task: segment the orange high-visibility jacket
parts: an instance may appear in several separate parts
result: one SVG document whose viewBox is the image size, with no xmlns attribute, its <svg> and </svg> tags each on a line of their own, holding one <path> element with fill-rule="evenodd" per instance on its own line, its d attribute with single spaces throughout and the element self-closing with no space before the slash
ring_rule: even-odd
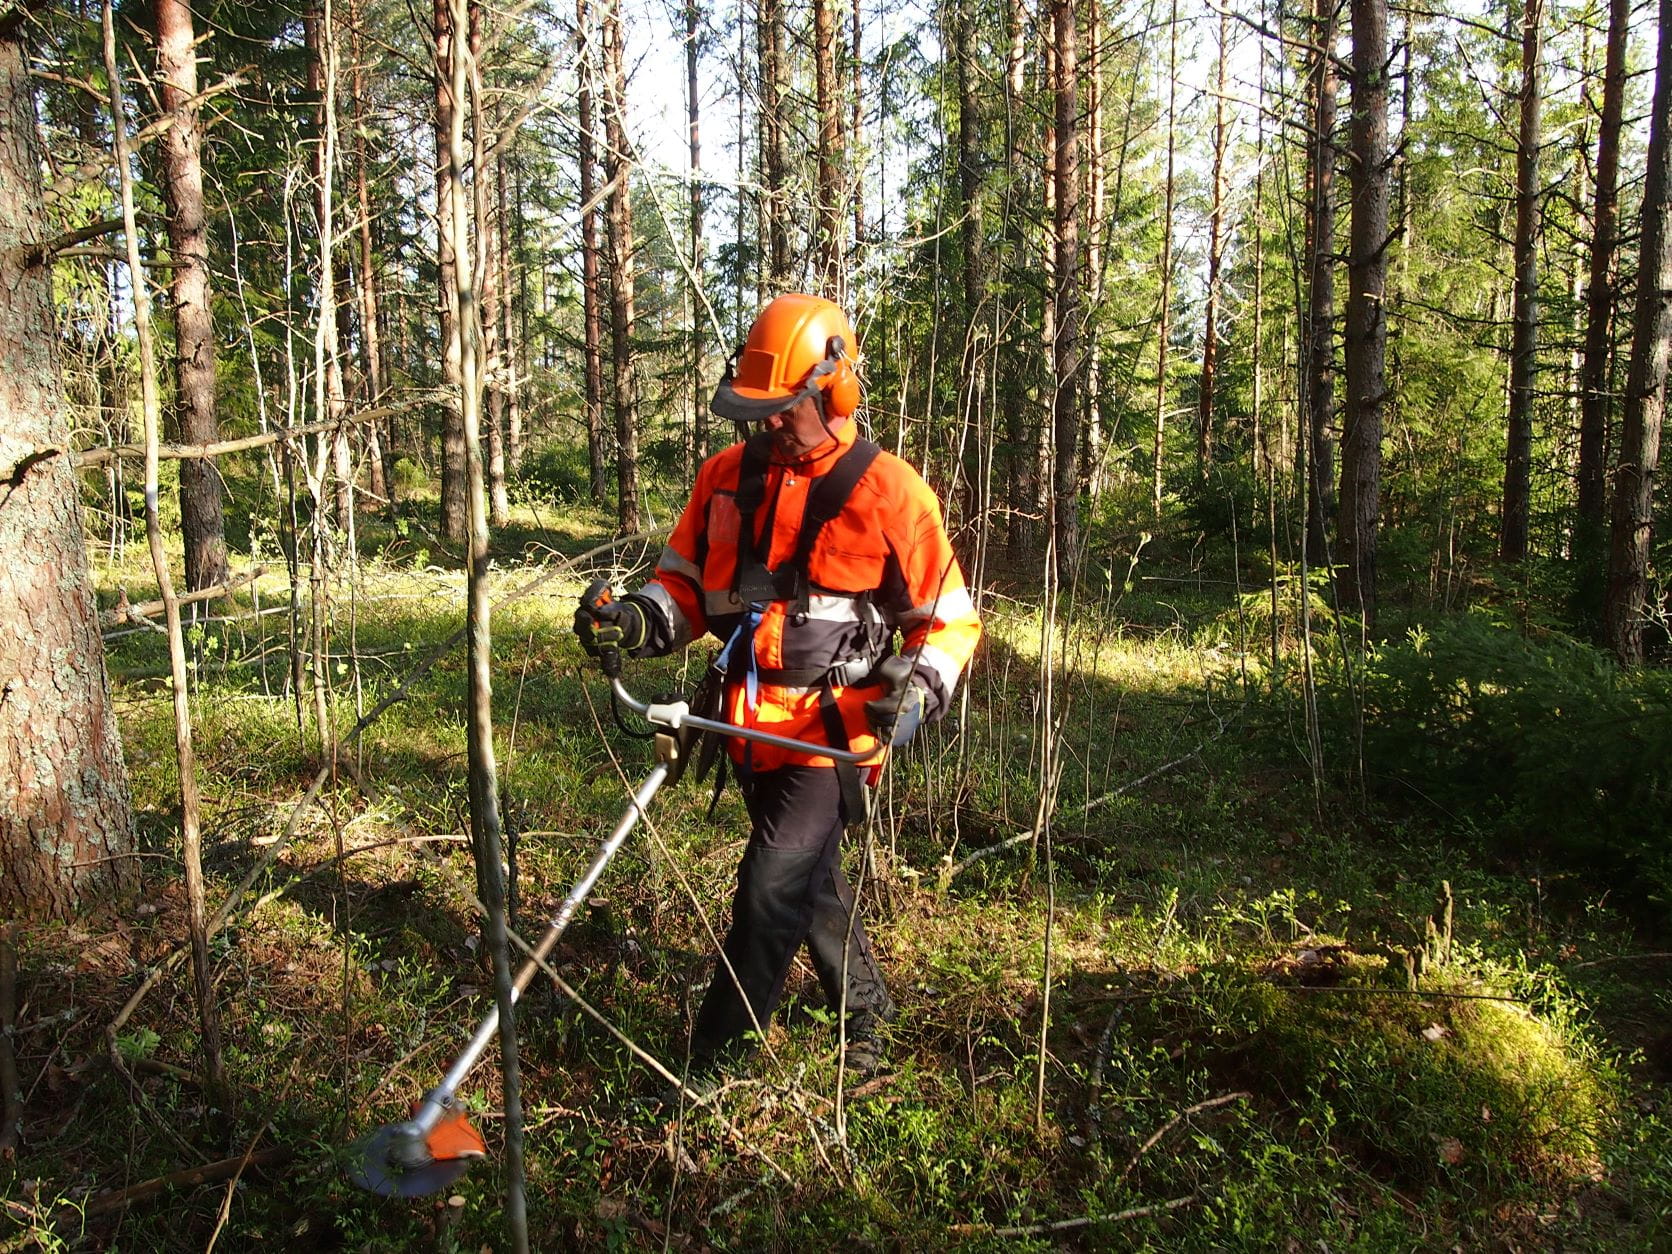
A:
<svg viewBox="0 0 1672 1254">
<path fill-rule="evenodd" d="M 883 686 L 857 681 L 890 651 L 894 630 L 903 632 L 902 653 L 917 664 L 913 679 L 925 689 L 925 717 L 937 718 L 949 708 L 956 682 L 980 638 L 980 621 L 942 522 L 939 502 L 912 465 L 884 451 L 868 467 L 836 517 L 824 526 L 809 556 L 806 612 L 789 599 L 767 602 L 753 636 L 755 664 L 763 678 L 807 678 L 841 667 L 831 684 L 851 749 L 876 750 L 863 705 L 880 694 Z M 727 642 L 747 617 L 735 590 L 741 516 L 736 499 L 745 446 L 739 443 L 706 460 L 650 583 L 636 594 L 653 605 L 662 621 L 650 633 L 676 648 L 708 632 Z M 854 424 L 846 423 L 836 437 L 803 462 L 768 465 L 763 503 L 755 514 L 757 550 L 773 571 L 791 561 L 810 488 L 856 440 Z M 829 745 L 819 705 L 824 683 L 760 682 L 753 707 L 742 681 L 748 656 L 737 647 L 728 661 L 727 716 L 730 722 Z M 756 744 L 748 746 L 751 770 L 768 770 L 791 764 L 831 766 L 832 760 Z M 742 741 L 729 745 L 734 760 L 744 761 Z"/>
</svg>

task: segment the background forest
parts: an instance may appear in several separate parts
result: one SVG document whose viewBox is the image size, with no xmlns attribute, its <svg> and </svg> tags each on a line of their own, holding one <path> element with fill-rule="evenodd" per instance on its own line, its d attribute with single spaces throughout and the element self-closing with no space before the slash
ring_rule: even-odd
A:
<svg viewBox="0 0 1672 1254">
<path fill-rule="evenodd" d="M 946 0 L 942 3 L 332 3 L 0 3 L 0 476 L 1 743 L 0 1249 L 504 1248 L 1663 1248 L 1672 1238 L 1672 994 L 1668 994 L 1672 747 L 1667 505 L 1653 494 L 1672 334 L 1672 0 L 1391 5 L 1385 0 Z M 869 435 L 915 464 L 936 490 L 988 627 L 958 710 L 898 757 L 852 850 L 903 1011 L 884 1075 L 844 1088 L 811 973 L 792 974 L 790 1015 L 715 1102 L 664 1122 L 633 1100 L 682 1039 L 745 822 L 736 794 L 670 793 L 597 890 L 516 1016 L 520 1074 L 493 1055 L 466 1086 L 492 1160 L 431 1203 L 362 1196 L 340 1170 L 352 1138 L 409 1109 L 459 1049 L 517 935 L 535 937 L 646 766 L 567 631 L 575 593 L 595 576 L 637 586 L 703 459 L 736 438 L 706 402 L 759 306 L 786 289 L 822 292 L 854 311 Z M 682 688 L 701 650 L 628 671 L 641 695 Z"/>
</svg>

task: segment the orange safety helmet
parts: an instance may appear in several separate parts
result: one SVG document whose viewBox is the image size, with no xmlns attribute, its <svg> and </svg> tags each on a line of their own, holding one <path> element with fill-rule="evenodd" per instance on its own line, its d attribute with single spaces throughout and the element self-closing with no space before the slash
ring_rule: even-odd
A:
<svg viewBox="0 0 1672 1254">
<path fill-rule="evenodd" d="M 839 305 L 815 296 L 794 292 L 774 298 L 758 315 L 742 349 L 731 359 L 711 401 L 711 409 L 720 416 L 742 423 L 756 423 L 790 408 L 806 396 L 818 397 L 826 423 L 851 416 L 859 406 L 860 386 L 851 355 L 856 345 L 850 321 Z"/>
</svg>

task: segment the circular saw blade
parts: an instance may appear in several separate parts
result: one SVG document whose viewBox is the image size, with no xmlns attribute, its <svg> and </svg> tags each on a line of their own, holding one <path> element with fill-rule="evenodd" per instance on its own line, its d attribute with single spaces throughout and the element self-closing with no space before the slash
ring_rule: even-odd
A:
<svg viewBox="0 0 1672 1254">
<path fill-rule="evenodd" d="M 472 1160 L 466 1157 L 439 1160 L 430 1158 L 420 1165 L 407 1166 L 397 1151 L 405 1148 L 400 1139 L 410 1135 L 405 1124 L 386 1124 L 354 1147 L 347 1171 L 349 1179 L 359 1187 L 381 1196 L 410 1198 L 428 1195 L 446 1188 L 464 1175 Z"/>
</svg>

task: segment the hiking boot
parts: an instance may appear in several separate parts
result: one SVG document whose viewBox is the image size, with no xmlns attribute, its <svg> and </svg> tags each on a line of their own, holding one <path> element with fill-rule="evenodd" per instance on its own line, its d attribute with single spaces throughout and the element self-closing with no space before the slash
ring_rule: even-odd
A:
<svg viewBox="0 0 1672 1254">
<path fill-rule="evenodd" d="M 884 1042 L 877 1035 L 867 1034 L 856 1037 L 851 1037 L 846 1041 L 843 1057 L 845 1072 L 852 1077 L 862 1079 L 874 1075 L 882 1068 L 885 1058 Z"/>
</svg>

